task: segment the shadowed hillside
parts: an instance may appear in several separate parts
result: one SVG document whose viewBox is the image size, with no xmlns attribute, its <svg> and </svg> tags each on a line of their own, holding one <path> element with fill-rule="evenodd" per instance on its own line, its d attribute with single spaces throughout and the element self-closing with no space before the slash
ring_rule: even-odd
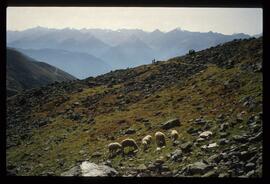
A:
<svg viewBox="0 0 270 184">
<path fill-rule="evenodd" d="M 29 89 L 38 87 L 43 86 L 56 81 L 60 82 L 61 81 L 65 81 L 72 80 L 76 79 L 76 78 L 65 72 L 48 64 L 41 62 L 39 62 L 31 58 L 24 55 L 16 50 L 11 48 L 7 48 L 7 86 L 7 95 L 10 96 L 16 94 L 16 93 L 25 89 Z"/>
</svg>

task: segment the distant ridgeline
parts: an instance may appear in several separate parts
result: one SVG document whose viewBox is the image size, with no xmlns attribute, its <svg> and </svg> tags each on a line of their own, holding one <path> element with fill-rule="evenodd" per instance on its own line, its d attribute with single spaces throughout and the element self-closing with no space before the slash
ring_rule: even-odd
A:
<svg viewBox="0 0 270 184">
<path fill-rule="evenodd" d="M 150 64 L 153 59 L 161 60 L 165 60 L 169 58 L 186 54 L 191 48 L 196 51 L 200 50 L 236 39 L 245 38 L 249 38 L 250 36 L 242 33 L 230 35 L 224 35 L 219 33 L 209 32 L 204 33 L 198 32 L 192 32 L 176 29 L 165 33 L 158 30 L 151 32 L 147 32 L 137 29 L 122 29 L 117 31 L 97 29 L 84 29 L 80 30 L 72 29 L 51 29 L 38 27 L 22 31 L 7 31 L 7 45 L 13 47 L 35 59 L 40 60 L 65 71 L 78 78 L 81 79 L 106 73 L 112 70 L 129 68 L 145 64 Z"/>
</svg>

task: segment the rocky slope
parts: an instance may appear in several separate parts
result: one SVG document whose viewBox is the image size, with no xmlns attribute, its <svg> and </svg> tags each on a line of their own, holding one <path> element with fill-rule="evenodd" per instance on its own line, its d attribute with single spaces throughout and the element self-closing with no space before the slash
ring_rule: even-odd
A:
<svg viewBox="0 0 270 184">
<path fill-rule="evenodd" d="M 11 96 L 23 90 L 43 86 L 56 81 L 60 82 L 63 81 L 75 80 L 76 78 L 69 74 L 57 68 L 45 63 L 37 61 L 27 56 L 12 48 L 7 48 L 7 63 L 6 67 L 7 77 L 7 96 Z"/>
<path fill-rule="evenodd" d="M 209 49 L 164 61 L 125 70 L 119 70 L 96 77 L 78 81 L 55 83 L 48 86 L 27 91 L 8 99 L 7 104 L 7 169 L 9 174 L 14 175 L 85 175 L 96 176 L 98 172 L 102 176 L 106 175 L 119 176 L 173 176 L 184 177 L 191 176 L 214 177 L 257 177 L 262 175 L 262 38 L 254 39 L 236 40 Z M 109 158 L 107 145 L 112 142 L 119 142 L 128 137 L 136 140 L 141 149 L 133 155 L 128 149 L 126 155 Z M 154 143 L 145 153 L 142 149 L 141 140 L 147 133 L 153 136 L 156 131 L 162 131 L 166 136 L 167 146 L 158 152 Z M 169 133 L 172 128 L 176 129 L 180 134 L 178 141 L 173 144 L 169 137 Z M 175 118 L 180 121 L 180 126 L 168 126 L 163 123 Z M 209 133 L 208 138 L 204 136 Z"/>
</svg>

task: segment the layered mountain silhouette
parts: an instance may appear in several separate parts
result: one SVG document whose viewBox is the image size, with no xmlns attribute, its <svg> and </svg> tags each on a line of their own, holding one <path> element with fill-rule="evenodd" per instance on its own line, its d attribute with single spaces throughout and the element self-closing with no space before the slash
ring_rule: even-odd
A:
<svg viewBox="0 0 270 184">
<path fill-rule="evenodd" d="M 165 60 L 175 56 L 180 56 L 185 54 L 191 49 L 197 51 L 236 39 L 250 38 L 250 36 L 242 33 L 230 35 L 226 35 L 218 33 L 210 32 L 205 33 L 199 32 L 192 32 L 183 30 L 178 28 L 168 32 L 162 32 L 159 30 L 155 30 L 152 32 L 148 32 L 138 29 L 120 29 L 115 31 L 103 29 L 83 29 L 79 30 L 66 28 L 67 29 L 52 29 L 39 27 L 38 27 L 21 31 L 7 31 L 7 45 L 11 47 L 25 49 L 31 49 L 32 57 L 36 59 L 44 58 L 44 61 L 72 74 L 79 78 L 85 78 L 89 76 L 93 76 L 102 74 L 108 70 L 108 64 L 112 70 L 119 69 L 124 69 L 128 67 L 132 67 L 144 64 L 149 64 L 153 59 L 160 60 Z M 76 55 L 77 52 L 91 55 L 87 62 L 94 64 L 89 64 L 93 70 L 88 70 L 90 73 L 80 74 L 76 71 L 85 66 L 85 62 L 73 60 L 75 66 L 67 70 L 63 67 L 66 63 L 70 64 L 71 60 L 67 61 L 60 51 L 58 64 L 54 65 L 52 59 L 43 57 L 48 53 L 48 49 L 63 50 L 71 52 Z M 103 63 L 108 63 L 106 68 Z M 100 66 L 97 62 L 102 63 Z M 35 53 L 34 49 L 38 49 Z M 96 73 L 92 71 L 97 71 Z"/>
<path fill-rule="evenodd" d="M 7 89 L 7 96 L 11 96 L 25 89 L 35 88 L 46 85 L 52 83 L 56 81 L 59 82 L 66 81 L 75 80 L 76 78 L 69 74 L 59 69 L 48 64 L 43 62 L 39 62 L 27 56 L 12 48 L 7 48 L 7 63 L 6 67 L 7 77 L 6 81 Z"/>
</svg>

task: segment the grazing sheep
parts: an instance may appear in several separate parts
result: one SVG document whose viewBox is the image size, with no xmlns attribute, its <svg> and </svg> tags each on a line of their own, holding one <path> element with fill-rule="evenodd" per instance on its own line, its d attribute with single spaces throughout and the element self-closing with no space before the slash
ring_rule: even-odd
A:
<svg viewBox="0 0 270 184">
<path fill-rule="evenodd" d="M 139 148 L 134 139 L 128 139 L 130 138 L 126 139 L 121 142 L 122 147 L 123 151 L 126 147 L 132 147 L 135 149 L 133 151 L 140 149 Z"/>
<path fill-rule="evenodd" d="M 165 134 L 161 132 L 156 132 L 155 135 L 156 143 L 158 147 L 165 147 L 166 143 L 165 138 Z"/>
<path fill-rule="evenodd" d="M 122 151 L 122 145 L 120 143 L 116 142 L 112 143 L 111 143 L 108 145 L 109 151 L 110 156 L 115 155 L 113 154 L 120 152 L 118 151 Z"/>
<path fill-rule="evenodd" d="M 171 133 L 171 137 L 173 141 L 176 141 L 178 139 L 179 135 L 177 131 L 176 130 L 172 130 Z"/>
<path fill-rule="evenodd" d="M 150 135 L 145 136 L 142 140 L 142 144 L 145 151 L 147 148 L 148 148 L 152 141 L 152 136 Z"/>
</svg>

